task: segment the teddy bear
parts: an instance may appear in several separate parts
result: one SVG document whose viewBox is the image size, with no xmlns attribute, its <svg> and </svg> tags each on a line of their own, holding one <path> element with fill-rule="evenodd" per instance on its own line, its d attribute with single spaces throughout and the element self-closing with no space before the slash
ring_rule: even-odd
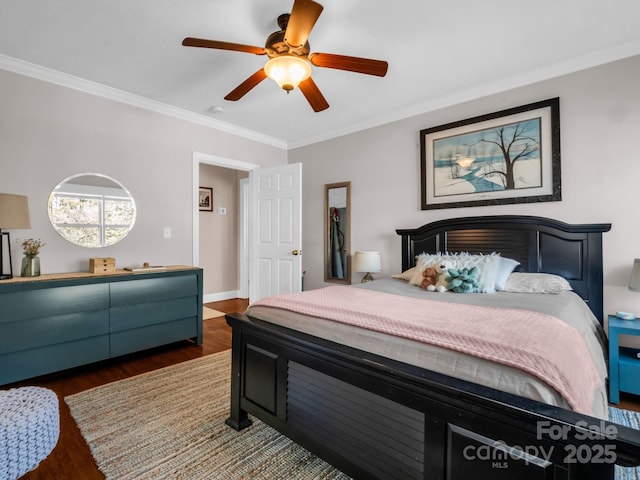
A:
<svg viewBox="0 0 640 480">
<path fill-rule="evenodd" d="M 427 287 L 427 291 L 440 293 L 448 291 L 448 284 L 447 277 L 448 270 L 454 268 L 455 266 L 454 262 L 448 261 L 441 261 L 440 263 L 435 265 L 433 268 L 436 272 L 437 275 L 435 284 Z"/>
<path fill-rule="evenodd" d="M 478 287 L 477 276 L 478 272 L 477 267 L 472 267 L 471 269 L 465 268 L 458 270 L 453 268 L 448 270 L 449 275 L 447 278 L 449 291 L 450 290 L 457 293 L 472 293 L 477 291 Z"/>
<path fill-rule="evenodd" d="M 423 270 L 422 274 L 423 278 L 420 287 L 424 289 L 428 289 L 428 287 L 436 284 L 437 278 L 437 273 L 435 269 L 431 267 L 428 267 Z"/>
</svg>

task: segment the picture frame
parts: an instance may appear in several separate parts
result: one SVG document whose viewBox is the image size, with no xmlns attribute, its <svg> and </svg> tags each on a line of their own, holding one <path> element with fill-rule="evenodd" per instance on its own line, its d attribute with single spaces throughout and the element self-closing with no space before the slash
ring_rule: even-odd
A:
<svg viewBox="0 0 640 480">
<path fill-rule="evenodd" d="M 213 212 L 213 189 L 210 187 L 199 187 L 199 211 L 208 211 Z"/>
<path fill-rule="evenodd" d="M 421 130 L 420 135 L 421 163 L 421 210 L 538 202 L 561 201 L 560 126 L 559 97 L 550 99 Z"/>
</svg>

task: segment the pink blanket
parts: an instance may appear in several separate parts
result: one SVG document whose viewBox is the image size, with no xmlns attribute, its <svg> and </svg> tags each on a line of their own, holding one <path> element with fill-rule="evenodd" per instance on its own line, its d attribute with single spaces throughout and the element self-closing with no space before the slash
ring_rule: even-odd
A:
<svg viewBox="0 0 640 480">
<path fill-rule="evenodd" d="M 266 298 L 252 304 L 283 309 L 353 325 L 446 348 L 520 369 L 538 378 L 561 394 L 575 411 L 592 414 L 593 391 L 601 382 L 584 340 L 577 330 L 552 316 L 527 310 L 469 305 L 407 297 L 346 286 L 335 286 L 299 293 Z"/>
</svg>

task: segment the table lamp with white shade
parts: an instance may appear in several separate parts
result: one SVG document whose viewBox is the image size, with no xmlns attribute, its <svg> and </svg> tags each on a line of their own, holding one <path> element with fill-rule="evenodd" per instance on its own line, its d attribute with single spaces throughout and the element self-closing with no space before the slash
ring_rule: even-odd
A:
<svg viewBox="0 0 640 480">
<path fill-rule="evenodd" d="M 629 289 L 635 291 L 640 291 L 640 259 L 636 258 L 634 261 L 630 277 L 629 284 Z"/>
<path fill-rule="evenodd" d="M 4 232 L 3 229 L 31 229 L 29 213 L 28 200 L 27 196 L 11 194 L 0 193 L 0 280 L 9 279 L 13 278 L 12 262 L 11 257 L 11 249 L 9 232 Z M 8 257 L 8 269 L 4 266 Z"/>
<path fill-rule="evenodd" d="M 368 282 L 374 280 L 371 273 L 379 272 L 382 270 L 381 265 L 381 257 L 379 252 L 365 251 L 356 251 L 354 256 L 353 267 L 356 272 L 366 272 L 360 283 Z"/>
<path fill-rule="evenodd" d="M 630 276 L 628 289 L 634 291 L 640 291 L 640 259 L 636 258 L 633 264 Z M 616 314 L 617 317 L 626 320 L 636 320 L 636 315 L 630 312 L 618 311 Z"/>
</svg>

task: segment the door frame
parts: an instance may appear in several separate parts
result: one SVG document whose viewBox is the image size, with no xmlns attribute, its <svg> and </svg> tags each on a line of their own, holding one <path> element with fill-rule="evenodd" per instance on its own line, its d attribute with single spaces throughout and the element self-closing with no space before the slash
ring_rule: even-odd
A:
<svg viewBox="0 0 640 480">
<path fill-rule="evenodd" d="M 248 172 L 260 168 L 260 165 L 199 152 L 193 152 L 192 171 L 192 266 L 199 266 L 199 210 L 198 206 L 199 194 L 199 164 L 211 165 Z M 234 292 L 233 298 L 237 297 L 244 298 L 242 295 L 248 296 L 249 267 L 246 261 L 247 255 L 248 238 L 242 238 L 248 235 L 248 230 L 241 227 L 249 222 L 247 216 L 249 212 L 247 208 L 240 208 L 239 213 L 240 234 L 239 257 L 239 280 L 240 284 L 237 296 Z M 204 303 L 228 299 L 224 292 L 218 296 L 210 294 L 205 296 Z M 241 195 L 248 195 L 249 188 L 240 188 Z M 248 198 L 241 199 L 241 204 L 248 205 Z"/>
</svg>

